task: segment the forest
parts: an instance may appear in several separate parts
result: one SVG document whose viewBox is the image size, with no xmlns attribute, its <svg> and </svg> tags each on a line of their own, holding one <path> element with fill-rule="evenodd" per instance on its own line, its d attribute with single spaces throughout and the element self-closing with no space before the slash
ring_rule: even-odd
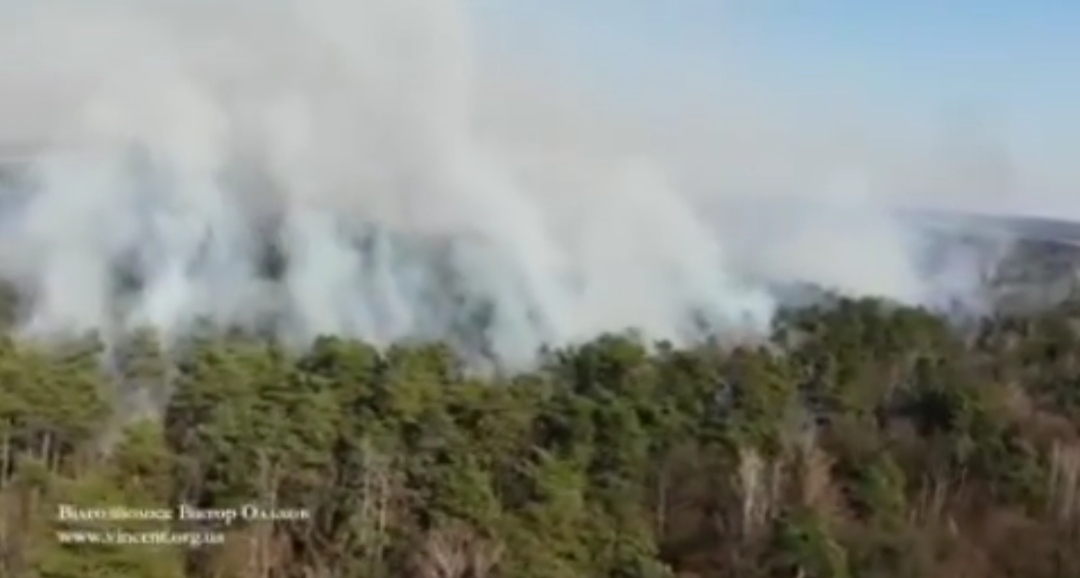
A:
<svg viewBox="0 0 1080 578">
<path fill-rule="evenodd" d="M 305 352 L 286 351 L 270 341 L 236 333 L 202 337 L 167 355 L 153 331 L 136 331 L 115 346 L 103 368 L 103 346 L 94 336 L 47 348 L 9 337 L 0 343 L 0 575 L 7 578 L 1005 578 L 1080 577 L 1080 302 L 1068 301 L 1036 313 L 998 313 L 961 326 L 931 312 L 874 299 L 839 299 L 782 312 L 765 342 L 736 345 L 714 342 L 683 349 L 630 333 L 605 335 L 578 346 L 546 351 L 535 370 L 511 375 L 473 374 L 444 343 L 409 343 L 381 350 L 359 341 L 324 336 Z M 246 506 L 306 513 L 284 520 L 63 520 L 59 507 L 161 510 L 180 506 L 212 511 Z M 107 531 L 220 531 L 220 542 L 183 545 L 62 543 L 57 533 L 74 529 Z"/>
</svg>

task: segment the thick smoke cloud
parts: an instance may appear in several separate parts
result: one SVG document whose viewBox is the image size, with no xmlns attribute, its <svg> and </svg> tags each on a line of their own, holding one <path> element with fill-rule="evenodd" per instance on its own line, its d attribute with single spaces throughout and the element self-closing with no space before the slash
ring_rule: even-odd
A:
<svg viewBox="0 0 1080 578">
<path fill-rule="evenodd" d="M 762 190 L 786 194 L 829 189 L 824 182 L 798 183 L 804 175 L 778 156 L 766 170 L 748 170 L 762 159 L 737 155 L 794 142 L 781 124 L 751 123 L 714 140 L 674 136 L 670 125 L 644 125 L 571 98 L 522 67 L 483 68 L 465 3 L 454 0 L 114 0 L 92 3 L 38 0 L 6 3 L 0 28 L 0 134 L 7 140 L 49 138 L 24 184 L 4 188 L 0 240 L 0 274 L 32 298 L 23 330 L 36 336 L 90 330 L 113 332 L 151 324 L 175 338 L 202 321 L 271 331 L 299 345 L 323 333 L 357 336 L 383 343 L 406 338 L 451 338 L 467 349 L 511 363 L 526 363 L 542 344 L 561 344 L 633 326 L 654 338 L 693 339 L 703 331 L 751 331 L 764 327 L 778 304 L 771 287 L 777 282 L 810 281 L 845 291 L 932 305 L 974 294 L 966 253 L 936 276 L 925 270 L 921 237 L 892 217 L 870 183 L 845 184 L 824 203 L 806 207 L 754 201 Z M 823 157 L 804 164 L 828 176 L 838 165 Z"/>
</svg>

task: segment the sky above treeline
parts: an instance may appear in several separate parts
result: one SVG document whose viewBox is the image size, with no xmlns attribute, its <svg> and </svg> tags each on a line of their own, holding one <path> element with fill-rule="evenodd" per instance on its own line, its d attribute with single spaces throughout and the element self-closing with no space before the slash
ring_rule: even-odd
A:
<svg viewBox="0 0 1080 578">
<path fill-rule="evenodd" d="M 657 73 L 719 76 L 734 66 L 761 83 L 809 94 L 837 92 L 854 93 L 869 103 L 890 107 L 972 102 L 1018 110 L 1075 108 L 1080 92 L 1080 76 L 1077 72 L 1080 45 L 1080 3 L 1067 0 L 918 0 L 903 2 L 880 0 L 687 0 L 672 2 L 649 0 L 519 0 L 512 2 L 478 0 L 482 35 L 506 48 L 543 52 L 611 82 L 630 82 Z"/>
<path fill-rule="evenodd" d="M 720 101 L 737 85 L 796 107 L 812 103 L 818 107 L 857 110 L 867 116 L 892 119 L 894 126 L 915 126 L 969 140 L 997 140 L 1018 156 L 1057 166 L 1080 154 L 1080 2 L 1065 0 L 915 0 L 903 2 L 880 0 L 587 0 L 477 0 L 480 41 L 503 52 L 531 58 L 587 80 L 590 88 L 616 95 L 635 95 L 645 104 L 661 93 L 685 92 Z"/>
<path fill-rule="evenodd" d="M 782 190 L 830 187 L 833 180 L 872 181 L 852 188 L 891 189 L 889 194 L 933 196 L 1015 192 L 1073 201 L 1073 213 L 1080 213 L 1080 2 L 1073 0 L 497 0 L 340 0 L 273 2 L 266 0 L 102 0 L 90 9 L 67 0 L 0 0 L 0 115 L 7 140 L 31 139 L 76 110 L 99 75 L 131 76 L 109 51 L 147 60 L 158 52 L 119 50 L 118 28 L 155 39 L 162 54 L 205 61 L 194 67 L 235 66 L 213 46 L 197 48 L 203 35 L 252 58 L 242 65 L 281 78 L 281 61 L 252 46 L 316 48 L 326 43 L 301 36 L 284 41 L 296 25 L 271 8 L 290 6 L 349 38 L 351 64 L 379 74 L 372 92 L 393 90 L 416 55 L 430 50 L 432 81 L 453 93 L 455 83 L 470 87 L 466 96 L 424 89 L 425 107 L 438 112 L 458 97 L 486 117 L 487 127 L 507 128 L 518 141 L 546 149 L 536 157 L 562 156 L 579 163 L 595 150 L 638 150 L 637 136 L 683 167 L 671 171 L 694 176 L 703 188 Z M 476 51 L 454 56 L 462 5 L 470 11 Z M 479 66 L 502 67 L 468 78 L 479 54 Z M 150 24 L 176 33 L 165 37 Z"/>
</svg>

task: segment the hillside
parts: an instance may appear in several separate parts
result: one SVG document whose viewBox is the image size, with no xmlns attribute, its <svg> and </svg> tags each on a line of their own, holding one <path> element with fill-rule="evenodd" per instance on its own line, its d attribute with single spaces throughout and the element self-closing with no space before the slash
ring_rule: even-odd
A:
<svg viewBox="0 0 1080 578">
<path fill-rule="evenodd" d="M 788 310 L 767 346 L 648 349 L 632 337 L 606 336 L 572 349 L 549 352 L 542 367 L 523 375 L 470 378 L 445 345 L 401 345 L 381 354 L 365 343 L 326 337 L 301 356 L 239 334 L 203 340 L 168 362 L 151 334 L 136 334 L 117 352 L 111 374 L 100 370 L 92 341 L 45 351 L 6 340 L 0 347 L 2 464 L 0 480 L 0 575 L 7 577 L 458 577 L 685 576 L 716 577 L 1066 577 L 1080 573 L 1076 548 L 1080 399 L 1077 395 L 1080 308 L 1069 301 L 1037 314 L 988 316 L 963 333 L 928 312 L 867 300 L 840 299 L 827 306 Z M 241 504 L 309 512 L 310 519 L 263 522 L 206 523 L 184 539 L 208 542 L 199 546 L 58 544 L 57 530 L 193 530 L 185 521 L 57 521 L 60 504 L 101 509 L 239 508 Z M 138 420 L 136 410 L 167 401 L 161 419 Z"/>
</svg>

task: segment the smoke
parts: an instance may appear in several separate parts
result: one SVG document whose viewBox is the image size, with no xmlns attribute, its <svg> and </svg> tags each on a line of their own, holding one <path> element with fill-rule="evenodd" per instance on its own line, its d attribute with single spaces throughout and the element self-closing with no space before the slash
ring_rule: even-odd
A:
<svg viewBox="0 0 1080 578">
<path fill-rule="evenodd" d="M 836 184 L 837 171 L 855 162 L 857 175 L 872 168 L 858 154 L 881 143 L 849 142 L 826 158 L 803 154 L 820 148 L 767 111 L 727 113 L 763 121 L 713 126 L 705 117 L 652 124 L 572 96 L 574 90 L 523 66 L 485 67 L 465 2 L 453 0 L 113 0 L 90 5 L 62 0 L 5 2 L 0 27 L 0 133 L 7 140 L 48 137 L 25 183 L 3 189 L 0 274 L 31 300 L 22 328 L 30 336 L 97 330 L 107 335 L 148 324 L 177 337 L 208 321 L 217 326 L 256 328 L 300 345 L 321 334 L 349 335 L 383 344 L 407 338 L 441 338 L 508 364 L 527 363 L 543 344 L 564 344 L 633 326 L 650 337 L 684 341 L 708 332 L 752 331 L 766 327 L 776 307 L 775 284 L 803 280 L 854 294 L 872 294 L 928 306 L 973 296 L 977 279 L 953 262 L 944 276 L 927 272 L 920 234 L 895 219 L 871 182 L 860 177 Z M 766 193 L 811 193 L 831 201 L 807 206 L 760 201 Z M 723 128 L 701 139 L 673 129 L 696 124 Z M 781 151 L 761 169 L 763 149 Z"/>
</svg>

